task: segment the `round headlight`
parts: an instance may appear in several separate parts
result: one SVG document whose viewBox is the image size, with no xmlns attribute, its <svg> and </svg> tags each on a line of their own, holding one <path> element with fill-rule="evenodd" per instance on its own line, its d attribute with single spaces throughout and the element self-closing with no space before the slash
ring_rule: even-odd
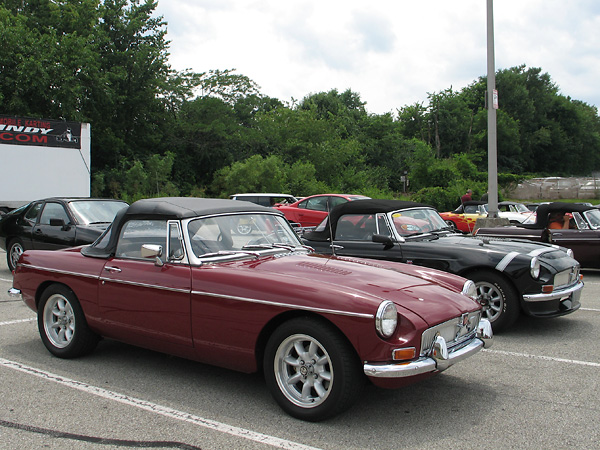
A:
<svg viewBox="0 0 600 450">
<path fill-rule="evenodd" d="M 391 337 L 395 331 L 398 323 L 398 316 L 396 307 L 394 303 L 390 301 L 384 301 L 379 306 L 376 315 L 375 322 L 376 330 L 382 337 L 387 338 Z"/>
<path fill-rule="evenodd" d="M 474 300 L 477 300 L 478 295 L 477 293 L 477 289 L 475 283 L 471 280 L 467 280 L 463 286 L 461 293 L 466 296 L 469 297 Z"/>
<path fill-rule="evenodd" d="M 539 261 L 536 256 L 531 259 L 530 266 L 530 273 L 533 278 L 536 279 L 539 277 L 540 273 L 540 265 Z"/>
<path fill-rule="evenodd" d="M 570 248 L 566 250 L 566 252 L 569 257 L 574 258 L 574 254 L 572 248 L 571 250 Z"/>
</svg>

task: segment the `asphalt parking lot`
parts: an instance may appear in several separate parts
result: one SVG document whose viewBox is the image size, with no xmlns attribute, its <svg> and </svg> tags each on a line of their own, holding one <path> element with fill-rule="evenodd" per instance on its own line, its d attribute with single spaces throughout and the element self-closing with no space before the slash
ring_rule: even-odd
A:
<svg viewBox="0 0 600 450">
<path fill-rule="evenodd" d="M 368 386 L 352 410 L 329 421 L 315 424 L 298 421 L 284 414 L 272 400 L 260 375 L 247 375 L 196 363 L 106 340 L 89 357 L 64 361 L 49 355 L 40 339 L 33 312 L 7 295 L 13 279 L 6 265 L 6 254 L 0 250 L 0 449 L 121 449 L 125 448 L 240 449 L 587 449 L 599 448 L 600 432 L 600 271 L 584 271 L 583 308 L 570 315 L 545 321 L 522 317 L 512 329 L 496 336 L 494 346 L 432 378 L 403 390 L 387 391 Z"/>
</svg>

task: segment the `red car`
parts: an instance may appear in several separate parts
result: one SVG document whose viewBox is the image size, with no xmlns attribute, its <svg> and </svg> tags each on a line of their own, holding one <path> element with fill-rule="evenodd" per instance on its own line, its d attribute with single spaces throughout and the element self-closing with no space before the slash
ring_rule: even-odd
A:
<svg viewBox="0 0 600 450">
<path fill-rule="evenodd" d="M 39 333 L 46 348 L 58 358 L 75 358 L 91 352 L 104 337 L 198 361 L 250 373 L 262 370 L 273 397 L 286 412 L 300 419 L 315 421 L 331 417 L 349 407 L 357 398 L 366 377 L 379 387 L 396 388 L 440 372 L 493 342 L 490 323 L 481 317 L 481 306 L 472 299 L 476 294 L 473 282 L 448 273 L 392 262 L 316 255 L 308 252 L 281 213 L 267 207 L 231 200 L 184 198 L 142 199 L 118 213 L 110 228 L 94 244 L 57 251 L 30 250 L 23 252 L 16 267 L 11 295 L 22 298 L 28 307 L 37 312 Z M 236 234 L 237 222 L 242 218 L 254 224 L 250 234 Z"/>
<path fill-rule="evenodd" d="M 289 205 L 276 206 L 276 208 L 283 213 L 290 223 L 295 226 L 306 227 L 315 227 L 324 220 L 329 211 L 334 207 L 345 202 L 361 199 L 368 199 L 369 197 L 358 195 L 332 194 L 320 194 L 307 197 Z"/>
</svg>

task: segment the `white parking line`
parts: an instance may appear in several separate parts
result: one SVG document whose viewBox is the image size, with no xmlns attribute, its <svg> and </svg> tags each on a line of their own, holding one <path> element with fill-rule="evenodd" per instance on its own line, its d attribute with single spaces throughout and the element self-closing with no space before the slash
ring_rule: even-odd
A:
<svg viewBox="0 0 600 450">
<path fill-rule="evenodd" d="M 10 279 L 0 278 L 0 281 L 9 282 L 11 282 L 12 284 L 13 280 L 14 279 Z"/>
<path fill-rule="evenodd" d="M 110 400 L 118 402 L 157 414 L 203 427 L 219 432 L 282 449 L 299 450 L 319 450 L 318 448 L 312 447 L 245 429 L 200 417 L 143 400 L 121 394 L 64 377 L 16 362 L 0 358 L 0 364 L 4 367 L 22 372 L 75 389 Z"/>
<path fill-rule="evenodd" d="M 536 355 L 521 353 L 505 351 L 498 350 L 484 349 L 483 352 L 503 355 L 510 356 L 524 357 L 528 358 L 539 359 L 548 361 L 559 362 L 600 368 L 600 363 L 591 362 L 574 360 L 559 358 L 552 357 L 540 355 Z"/>
<path fill-rule="evenodd" d="M 34 316 L 33 318 L 16 320 L 1 322 L 0 321 L 0 326 L 9 325 L 11 325 L 19 323 L 29 322 L 36 321 L 36 319 Z"/>
</svg>

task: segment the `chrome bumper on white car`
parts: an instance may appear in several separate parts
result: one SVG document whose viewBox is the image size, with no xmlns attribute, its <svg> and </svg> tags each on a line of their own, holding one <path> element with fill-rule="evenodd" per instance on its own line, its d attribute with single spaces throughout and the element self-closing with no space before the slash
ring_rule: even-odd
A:
<svg viewBox="0 0 600 450">
<path fill-rule="evenodd" d="M 454 364 L 473 355 L 483 348 L 490 348 L 493 342 L 493 334 L 490 322 L 486 319 L 481 319 L 478 326 L 477 333 L 477 337 L 464 346 L 448 351 L 445 339 L 439 335 L 436 339 L 433 348 L 429 356 L 422 357 L 416 360 L 407 362 L 387 363 L 380 364 L 374 363 L 364 363 L 364 372 L 367 376 L 385 378 L 398 378 L 414 376 L 427 373 L 443 371 Z"/>
</svg>

